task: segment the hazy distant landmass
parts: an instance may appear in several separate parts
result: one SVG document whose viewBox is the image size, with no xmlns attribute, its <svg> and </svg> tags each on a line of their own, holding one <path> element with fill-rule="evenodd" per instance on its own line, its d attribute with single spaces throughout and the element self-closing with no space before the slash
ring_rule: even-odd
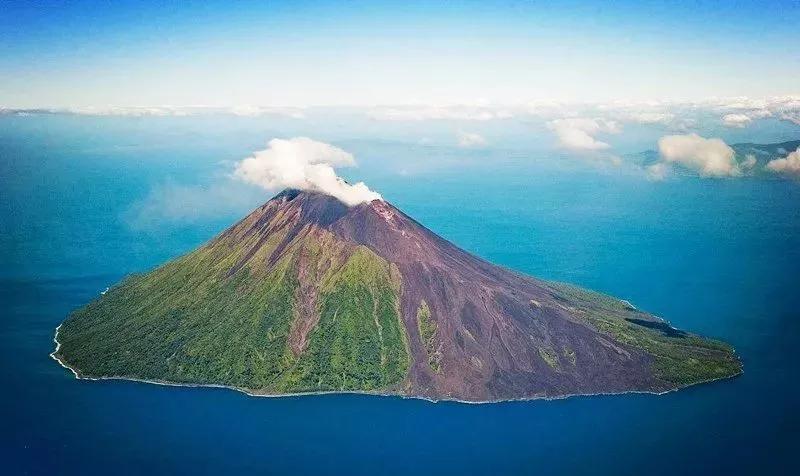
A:
<svg viewBox="0 0 800 476">
<path fill-rule="evenodd" d="M 763 178 L 770 177 L 780 178 L 766 167 L 770 161 L 784 158 L 790 153 L 800 148 L 800 140 L 793 140 L 784 142 L 767 144 L 745 143 L 740 143 L 729 145 L 734 153 L 734 161 L 740 168 L 743 176 Z M 649 150 L 628 156 L 631 163 L 645 167 L 659 163 L 661 159 L 659 152 L 655 150 Z M 682 175 L 697 175 L 697 172 L 684 167 L 679 167 L 675 170 Z"/>
<path fill-rule="evenodd" d="M 578 287 L 525 276 L 477 258 L 430 231 L 382 199 L 349 207 L 331 196 L 315 192 L 286 190 L 200 248 L 145 274 L 131 276 L 68 317 L 57 332 L 55 357 L 79 376 L 89 378 L 125 378 L 167 383 L 226 386 L 261 395 L 349 391 L 476 402 L 559 397 L 581 394 L 666 391 L 741 374 L 741 364 L 730 345 L 672 328 L 668 323 L 621 300 Z"/>
</svg>

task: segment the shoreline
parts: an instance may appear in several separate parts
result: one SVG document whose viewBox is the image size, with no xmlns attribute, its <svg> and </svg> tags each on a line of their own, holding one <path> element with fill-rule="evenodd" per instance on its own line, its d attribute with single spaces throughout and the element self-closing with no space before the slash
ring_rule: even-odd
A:
<svg viewBox="0 0 800 476">
<path fill-rule="evenodd" d="M 60 366 L 71 371 L 77 380 L 83 379 L 76 370 L 69 366 L 65 364 L 62 360 L 58 358 L 57 353 L 60 349 L 61 345 L 57 340 L 59 331 L 63 323 L 56 327 L 54 336 L 53 340 L 56 345 L 55 350 L 49 354 L 51 358 L 58 362 Z"/>
<path fill-rule="evenodd" d="M 557 396 L 540 396 L 478 401 L 463 400 L 447 398 L 435 399 L 418 395 L 407 395 L 396 393 L 384 393 L 364 391 L 344 390 L 286 393 L 275 394 L 256 393 L 244 388 L 221 384 L 184 383 L 154 380 L 123 376 L 95 377 L 82 376 L 79 372 L 60 359 L 57 354 L 61 346 L 57 336 L 63 323 L 56 327 L 53 341 L 56 345 L 55 350 L 48 355 L 62 367 L 69 370 L 74 376 L 76 380 L 98 381 L 117 380 L 172 387 L 209 388 L 214 388 L 230 390 L 245 394 L 250 397 L 273 398 L 331 395 L 360 395 L 422 400 L 432 403 L 453 403 L 475 405 L 515 402 L 544 401 L 555 401 L 578 397 L 609 396 L 637 394 L 660 396 L 698 385 L 735 378 L 744 374 L 743 366 L 738 374 L 695 382 L 689 385 L 678 387 L 663 391 L 634 390 L 617 392 L 580 393 Z"/>
</svg>

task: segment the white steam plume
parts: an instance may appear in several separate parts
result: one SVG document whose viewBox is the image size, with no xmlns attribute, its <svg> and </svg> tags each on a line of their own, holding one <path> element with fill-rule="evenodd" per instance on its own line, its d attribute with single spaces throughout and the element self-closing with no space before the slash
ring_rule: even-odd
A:
<svg viewBox="0 0 800 476">
<path fill-rule="evenodd" d="M 337 147 L 305 137 L 297 137 L 289 139 L 273 139 L 269 141 L 267 149 L 255 152 L 252 156 L 237 163 L 234 175 L 243 181 L 257 185 L 269 190 L 284 188 L 319 191 L 332 196 L 350 206 L 382 199 L 381 195 L 371 190 L 362 182 L 351 185 L 336 175 L 334 167 L 356 166 L 353 155 Z"/>
</svg>

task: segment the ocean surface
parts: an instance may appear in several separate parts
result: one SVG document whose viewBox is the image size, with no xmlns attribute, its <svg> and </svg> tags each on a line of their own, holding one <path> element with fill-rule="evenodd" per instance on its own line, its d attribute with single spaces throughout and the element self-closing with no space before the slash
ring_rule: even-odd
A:
<svg viewBox="0 0 800 476">
<path fill-rule="evenodd" d="M 568 281 L 617 296 L 669 320 L 674 326 L 732 342 L 744 363 L 745 375 L 660 396 L 638 394 L 476 405 L 353 395 L 256 398 L 225 389 L 170 387 L 122 381 L 79 381 L 49 357 L 55 327 L 71 312 L 129 273 L 147 270 L 204 242 L 271 195 L 231 181 L 229 164 L 264 146 L 267 138 L 311 133 L 297 125 L 284 126 L 249 120 L 222 121 L 212 118 L 98 118 L 43 116 L 0 118 L 0 379 L 0 474 L 343 474 L 797 474 L 800 435 L 800 184 L 779 180 L 708 180 L 681 176 L 662 182 L 648 182 L 634 168 L 597 166 L 556 157 L 532 147 L 464 151 L 400 141 L 368 140 L 330 127 L 313 138 L 330 141 L 354 153 L 362 166 L 345 174 L 364 181 L 420 222 L 464 248 L 494 262 L 544 278 Z"/>
</svg>

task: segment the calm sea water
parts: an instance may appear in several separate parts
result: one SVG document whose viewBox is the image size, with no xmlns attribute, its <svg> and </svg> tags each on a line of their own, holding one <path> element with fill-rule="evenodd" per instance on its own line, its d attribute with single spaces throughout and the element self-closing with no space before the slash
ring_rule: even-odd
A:
<svg viewBox="0 0 800 476">
<path fill-rule="evenodd" d="M 800 307 L 800 185 L 781 181 L 717 181 L 686 178 L 651 184 L 630 170 L 589 167 L 535 152 L 492 150 L 473 152 L 358 140 L 331 132 L 322 136 L 356 153 L 363 167 L 348 174 L 366 181 L 419 221 L 463 247 L 497 263 L 546 278 L 570 281 L 616 295 L 670 320 L 676 326 L 730 341 L 746 365 L 744 376 L 662 396 L 636 395 L 569 398 L 565 400 L 471 405 L 349 395 L 263 399 L 219 389 L 173 388 L 127 382 L 80 382 L 50 359 L 53 331 L 66 315 L 130 272 L 144 270 L 197 246 L 268 196 L 225 181 L 225 162 L 242 158 L 272 136 L 303 132 L 255 121 L 221 124 L 213 119 L 110 119 L 37 117 L 0 119 L 0 377 L 4 383 L 0 399 L 0 472 L 4 474 L 213 474 L 250 471 L 262 474 L 573 474 L 720 474 L 791 473 L 798 470 Z"/>
</svg>

